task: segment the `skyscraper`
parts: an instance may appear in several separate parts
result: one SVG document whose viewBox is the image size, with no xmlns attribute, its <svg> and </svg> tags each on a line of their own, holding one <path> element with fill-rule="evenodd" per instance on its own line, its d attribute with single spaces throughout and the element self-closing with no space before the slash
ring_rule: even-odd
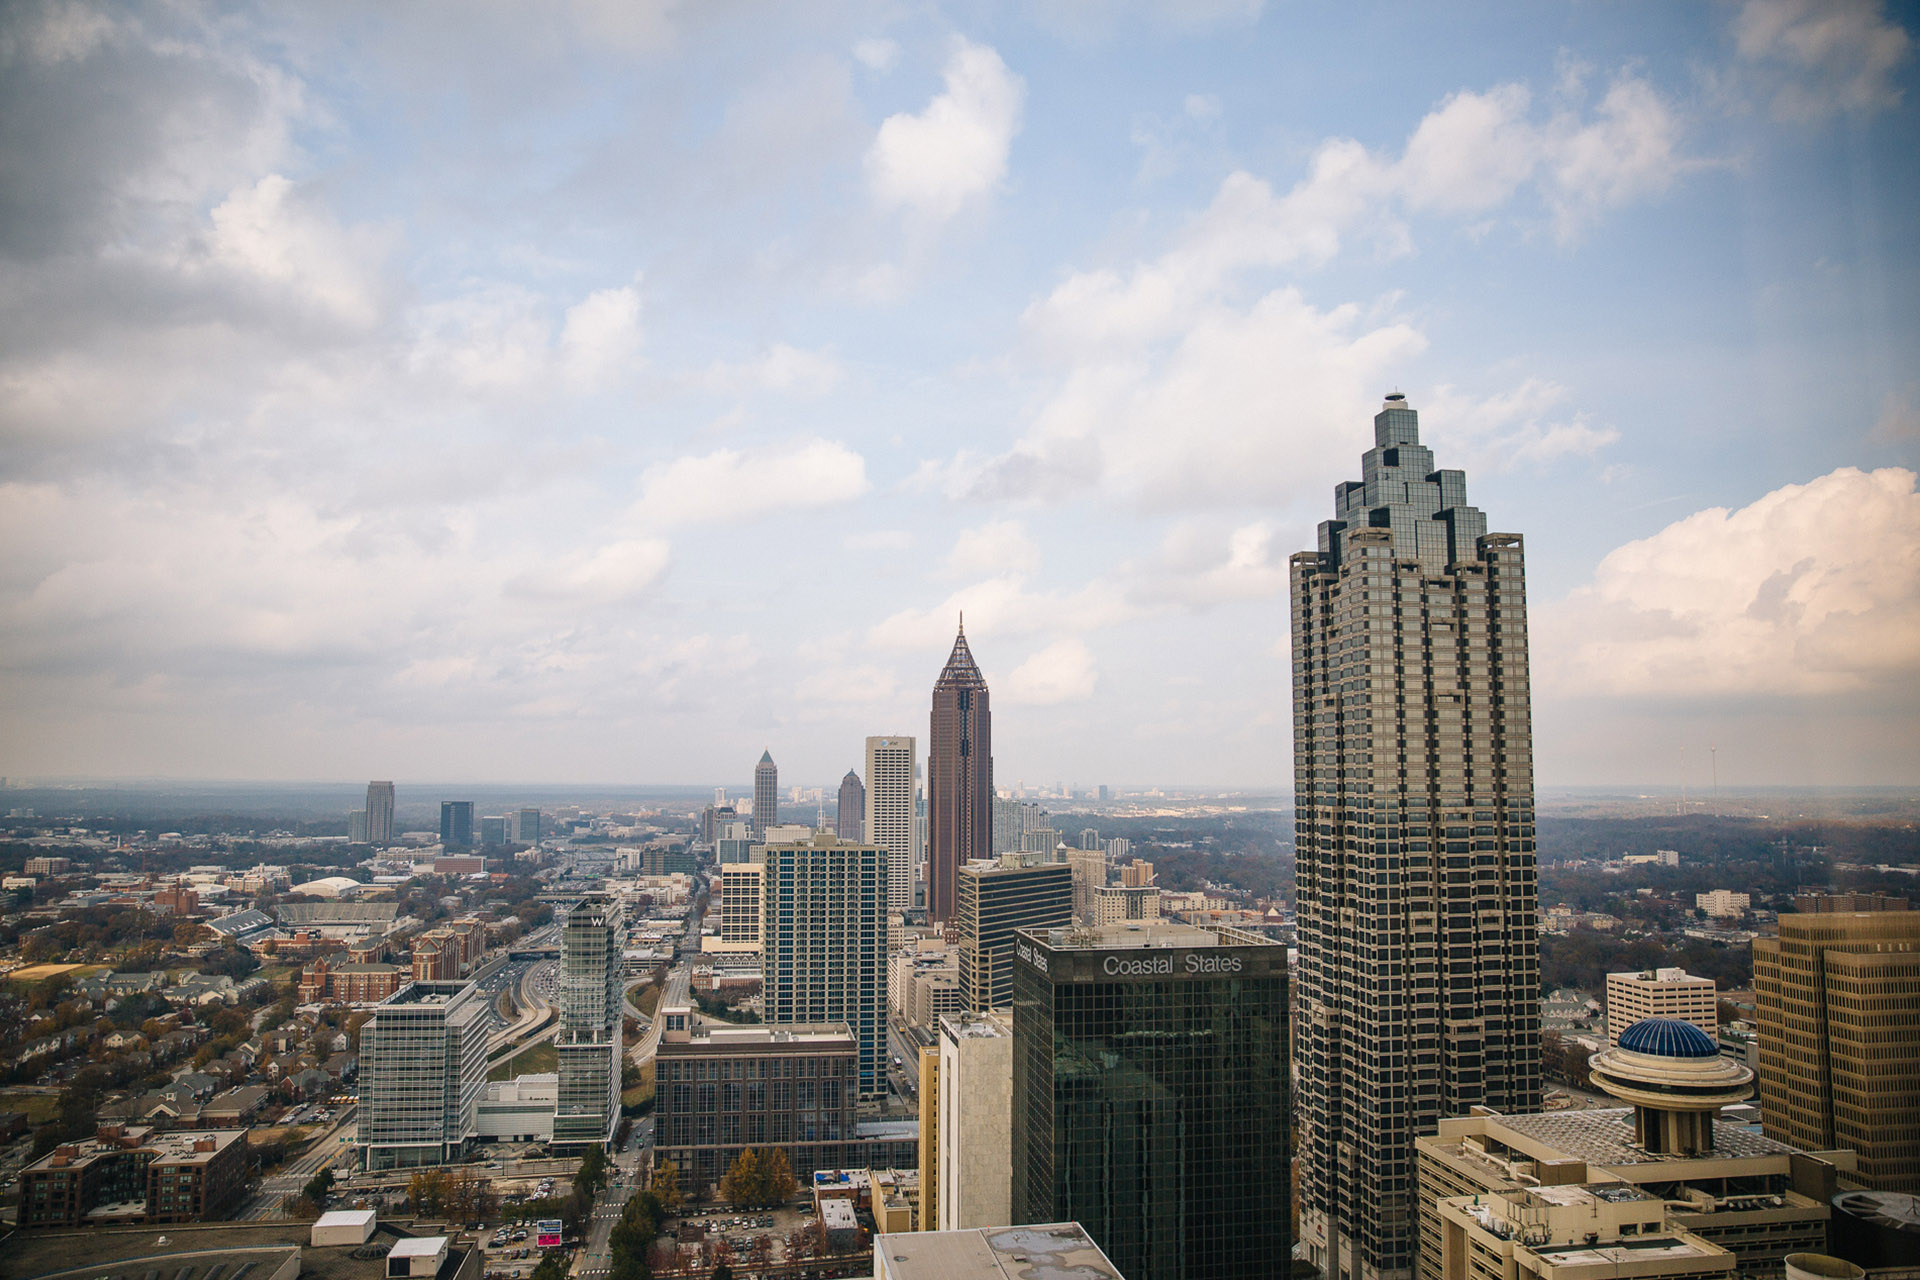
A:
<svg viewBox="0 0 1920 1280">
<path fill-rule="evenodd" d="M 470 801 L 443 801 L 441 806 L 440 841 L 444 848 L 471 848 L 474 842 L 474 803 Z"/>
<path fill-rule="evenodd" d="M 561 968 L 558 992 L 560 1022 L 557 1038 L 559 1089 L 553 1140 L 558 1145 L 603 1145 L 611 1140 L 618 1122 L 623 1030 L 621 982 L 625 928 L 619 899 L 595 897 L 582 901 L 569 912 L 561 931 Z"/>
<path fill-rule="evenodd" d="M 962 625 L 948 661 L 933 687 L 928 774 L 928 871 L 927 908 L 930 921 L 943 922 L 953 917 L 958 868 L 968 861 L 991 856 L 993 800 L 989 690 L 969 650 Z"/>
<path fill-rule="evenodd" d="M 889 911 L 904 912 L 914 906 L 916 809 L 914 779 L 916 760 L 916 740 L 910 736 L 867 737 L 865 744 L 865 766 L 866 774 L 864 839 L 883 848 L 887 852 Z"/>
<path fill-rule="evenodd" d="M 1336 517 L 1319 525 L 1319 550 L 1291 557 L 1291 580 L 1300 1019 L 1295 1038 L 1302 1233 L 1308 1256 L 1329 1280 L 1406 1280 L 1418 1251 L 1413 1142 L 1441 1119 L 1483 1104 L 1504 1112 L 1537 1110 L 1541 1100 L 1534 824 L 1527 631 L 1522 539 L 1487 532 L 1484 514 L 1466 503 L 1464 472 L 1436 469 L 1403 396 L 1392 395 L 1374 421 L 1375 447 L 1362 456 L 1363 479 L 1335 486 Z"/>
<path fill-rule="evenodd" d="M 1073 873 L 1070 864 L 1038 861 L 1033 855 L 1003 855 L 999 860 L 967 864 L 959 870 L 954 921 L 959 933 L 961 999 L 964 1009 L 982 1013 L 1011 1006 L 1014 935 L 1017 930 L 1063 928 L 1072 923 Z"/>
<path fill-rule="evenodd" d="M 1287 949 L 1253 933 L 1179 925 L 1122 926 L 1098 930 L 1022 931 L 1016 935 L 1013 983 L 1011 1222 L 1078 1221 L 1127 1277 L 1205 1280 L 1283 1275 L 1290 1255 Z"/>
<path fill-rule="evenodd" d="M 779 822 L 778 771 L 769 750 L 765 750 L 755 769 L 752 815 L 755 836 L 764 839 L 769 829 Z"/>
<path fill-rule="evenodd" d="M 370 781 L 367 788 L 366 807 L 368 834 L 368 842 L 375 847 L 386 847 L 392 844 L 394 836 L 394 811 L 395 791 L 393 781 Z"/>
<path fill-rule="evenodd" d="M 864 839 L 866 801 L 865 789 L 858 774 L 850 769 L 843 778 L 839 790 L 836 824 L 836 832 L 840 839 L 857 843 Z"/>
<path fill-rule="evenodd" d="M 359 1144 L 364 1148 L 366 1168 L 376 1170 L 438 1164 L 457 1159 L 475 1135 L 477 1106 L 486 1077 L 486 1054 L 492 1026 L 485 997 L 474 984 L 459 982 L 411 982 L 378 1004 L 361 1032 Z"/>
<path fill-rule="evenodd" d="M 888 858 L 876 845 L 846 843 L 821 832 L 805 842 L 778 842 L 767 845 L 763 872 L 761 941 L 765 1021 L 777 1025 L 845 1022 L 859 1043 L 859 1093 L 865 1098 L 885 1093 L 887 888 Z"/>
<path fill-rule="evenodd" d="M 1802 1149 L 1849 1148 L 1857 1152 L 1860 1180 L 1873 1191 L 1920 1193 L 1920 998 L 1920 912 L 1781 914 L 1776 938 L 1757 938 L 1753 944 L 1754 982 L 1760 1051 L 1759 1075 L 1764 1133 Z"/>
</svg>

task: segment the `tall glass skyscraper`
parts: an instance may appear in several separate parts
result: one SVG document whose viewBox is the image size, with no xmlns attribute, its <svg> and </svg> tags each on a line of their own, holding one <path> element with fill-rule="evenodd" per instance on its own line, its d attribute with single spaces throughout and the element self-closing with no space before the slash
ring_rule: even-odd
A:
<svg viewBox="0 0 1920 1280">
<path fill-rule="evenodd" d="M 393 843 L 394 825 L 395 788 L 392 781 L 369 781 L 367 788 L 366 808 L 367 820 L 367 842 L 376 847 L 387 847 Z"/>
<path fill-rule="evenodd" d="M 560 1021 L 556 1042 L 558 1058 L 558 1097 L 553 1140 L 556 1145 L 604 1145 L 612 1140 L 618 1120 L 623 1031 L 621 987 L 622 955 L 626 937 L 622 907 L 616 898 L 588 898 L 569 911 L 561 930 L 561 966 L 558 994 Z"/>
<path fill-rule="evenodd" d="M 936 681 L 932 698 L 928 776 L 928 837 L 927 908 L 929 919 L 936 923 L 948 921 L 954 914 L 958 869 L 968 861 L 992 856 L 993 793 L 989 689 L 971 654 L 961 626 L 947 664 Z"/>
<path fill-rule="evenodd" d="M 836 814 L 836 833 L 840 839 L 860 843 L 864 838 L 866 801 L 865 788 L 858 774 L 850 769 L 843 778 L 839 789 Z"/>
<path fill-rule="evenodd" d="M 1337 485 L 1335 518 L 1320 525 L 1318 550 L 1291 557 L 1291 593 L 1299 961 L 1295 1060 L 1303 1242 L 1325 1280 L 1406 1280 L 1419 1249 L 1413 1141 L 1478 1104 L 1506 1111 L 1537 1111 L 1541 1095 L 1534 799 L 1524 566 L 1520 536 L 1487 533 L 1485 516 L 1466 502 L 1464 473 L 1437 469 L 1404 397 L 1393 395 L 1375 419 L 1375 447 L 1362 456 L 1362 480 Z"/>
<path fill-rule="evenodd" d="M 1285 1275 L 1290 1254 L 1287 949 L 1257 935 L 1231 929 L 1161 924 L 1018 932 L 1013 949 L 1012 1222 L 1078 1221 L 1123 1275 L 1140 1280 L 1222 1280 Z"/>
<path fill-rule="evenodd" d="M 763 750 L 763 754 L 755 769 L 752 817 L 754 828 L 753 834 L 758 839 L 764 839 L 767 831 L 779 822 L 778 771 L 769 750 Z"/>
</svg>

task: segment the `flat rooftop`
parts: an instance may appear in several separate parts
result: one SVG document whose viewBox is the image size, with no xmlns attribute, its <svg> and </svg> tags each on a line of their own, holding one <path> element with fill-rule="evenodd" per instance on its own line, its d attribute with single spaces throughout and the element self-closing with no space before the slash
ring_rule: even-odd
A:
<svg viewBox="0 0 1920 1280">
<path fill-rule="evenodd" d="M 1125 1280 L 1120 1272 L 1076 1222 L 965 1230 L 885 1234 L 875 1237 L 876 1275 L 892 1280 Z"/>
<path fill-rule="evenodd" d="M 1177 922 L 1142 922 L 1129 924 L 1116 924 L 1087 928 L 1047 930 L 1045 934 L 1047 945 L 1057 950 L 1107 950 L 1129 948 L 1167 947 L 1193 948 L 1240 944 L 1225 942 L 1212 930 Z"/>
<path fill-rule="evenodd" d="M 857 1043 L 849 1027 L 843 1023 L 770 1025 L 764 1024 L 732 1025 L 703 1024 L 689 1029 L 690 1040 L 683 1044 L 663 1039 L 659 1047 L 662 1051 L 694 1049 L 770 1047 L 847 1044 L 850 1048 Z"/>
<path fill-rule="evenodd" d="M 250 1261 L 255 1263 L 246 1280 L 268 1276 L 296 1248 L 301 1259 L 300 1280 L 385 1280 L 386 1264 L 383 1255 L 355 1258 L 362 1245 L 311 1247 L 311 1221 L 114 1226 L 90 1226 L 83 1229 L 38 1229 L 13 1234 L 7 1242 L 4 1274 L 12 1280 L 138 1280 L 155 1271 L 159 1280 L 173 1280 L 189 1267 L 194 1276 L 204 1276 L 214 1263 L 226 1263 L 229 1277 Z M 382 1223 L 366 1246 L 383 1251 L 412 1234 Z M 442 1278 L 454 1275 L 471 1246 L 455 1245 L 439 1273 Z"/>
<path fill-rule="evenodd" d="M 1632 1108 L 1606 1109 L 1494 1116 L 1489 1119 L 1502 1127 L 1592 1165 L 1602 1166 L 1777 1157 L 1790 1156 L 1793 1148 L 1734 1124 L 1716 1120 L 1714 1127 L 1715 1151 L 1695 1157 L 1653 1154 L 1633 1145 Z"/>
<path fill-rule="evenodd" d="M 445 1006 L 454 1002 L 469 989 L 470 984 L 463 982 L 445 982 L 415 981 L 405 985 L 398 991 L 381 1002 L 383 1006 Z"/>
</svg>

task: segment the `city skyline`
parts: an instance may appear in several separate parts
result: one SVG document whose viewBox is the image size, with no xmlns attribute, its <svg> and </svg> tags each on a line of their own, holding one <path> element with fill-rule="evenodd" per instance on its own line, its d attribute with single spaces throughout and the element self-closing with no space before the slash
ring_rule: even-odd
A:
<svg viewBox="0 0 1920 1280">
<path fill-rule="evenodd" d="M 1477 498 L 1528 531 L 1540 775 L 1543 785 L 1911 785 L 1920 780 L 1920 443 L 1917 69 L 1910 12 L 1875 1 L 1742 0 L 1708 8 L 1491 5 L 1462 14 L 1403 4 L 1304 13 L 1247 3 L 789 8 L 749 25 L 723 7 L 565 4 L 553 12 L 282 8 L 241 2 L 225 7 L 10 5 L 0 19 L 5 298 L 0 364 L 0 535 L 13 554 L 0 586 L 0 775 L 19 777 L 687 782 L 730 777 L 772 743 L 791 777 L 828 785 L 866 736 L 912 725 L 957 611 L 994 662 L 999 776 L 1285 785 L 1285 554 L 1310 542 L 1332 468 L 1363 447 L 1368 408 L 1396 389 L 1423 406 L 1429 443 L 1476 475 Z"/>
</svg>

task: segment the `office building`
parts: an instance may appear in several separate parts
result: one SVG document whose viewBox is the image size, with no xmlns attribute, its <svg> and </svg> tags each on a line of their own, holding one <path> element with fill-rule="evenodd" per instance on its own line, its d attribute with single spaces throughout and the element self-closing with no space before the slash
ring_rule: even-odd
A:
<svg viewBox="0 0 1920 1280">
<path fill-rule="evenodd" d="M 1072 919 L 1077 924 L 1093 924 L 1093 891 L 1107 884 L 1107 863 L 1105 853 L 1100 849 L 1086 850 L 1068 850 L 1067 862 L 1072 880 Z"/>
<path fill-rule="evenodd" d="M 626 938 L 622 906 L 617 898 L 595 897 L 573 906 L 561 928 L 561 953 L 557 1000 L 560 1024 L 556 1038 L 559 1095 L 554 1124 L 554 1143 L 563 1147 L 610 1144 L 619 1119 L 623 1027 L 621 958 Z"/>
<path fill-rule="evenodd" d="M 489 848 L 502 848 L 507 842 L 510 822 L 508 815 L 485 815 L 479 819 L 479 832 L 481 846 Z"/>
<path fill-rule="evenodd" d="M 1756 938 L 1753 951 L 1760 1089 L 1764 1131 L 1769 1136 L 1805 1149 L 1846 1148 L 1858 1153 L 1858 1186 L 1872 1191 L 1920 1193 L 1920 913 L 1910 912 L 1786 914 L 1779 917 L 1777 938 Z"/>
<path fill-rule="evenodd" d="M 1712 891 L 1695 895 L 1696 909 L 1715 919 L 1738 919 L 1750 910 L 1750 894 L 1724 889 L 1717 889 Z"/>
<path fill-rule="evenodd" d="M 723 865 L 749 862 L 754 858 L 757 845 L 750 820 L 724 820 L 718 824 L 713 845 L 717 861 Z"/>
<path fill-rule="evenodd" d="M 1817 889 L 1806 889 L 1796 893 L 1793 910 L 1799 914 L 1907 911 L 1911 904 L 1907 898 L 1879 892 L 1841 892 Z"/>
<path fill-rule="evenodd" d="M 1155 883 L 1155 871 L 1153 863 L 1139 859 L 1132 859 L 1120 867 L 1122 886 L 1133 888 L 1151 886 Z"/>
<path fill-rule="evenodd" d="M 1717 986 L 1712 979 L 1688 975 L 1684 968 L 1663 968 L 1655 970 L 1608 973 L 1606 981 L 1606 1011 L 1609 1042 L 1615 1043 L 1626 1028 L 1648 1018 L 1679 1019 L 1700 1028 L 1708 1037 L 1718 1037 Z"/>
<path fill-rule="evenodd" d="M 937 1148 L 937 1230 L 1011 1225 L 1012 1063 L 1013 1033 L 1010 1008 L 988 1013 L 961 1012 L 941 1018 L 938 1050 L 939 1120 L 934 1141 Z"/>
<path fill-rule="evenodd" d="M 844 843 L 821 832 L 806 840 L 767 844 L 763 871 L 761 936 L 764 1016 L 768 1024 L 787 1026 L 844 1021 L 858 1044 L 858 1090 L 861 1096 L 878 1096 L 886 1090 L 886 966 L 888 861 L 877 845 Z"/>
<path fill-rule="evenodd" d="M 920 1198 L 915 1217 L 915 1228 L 922 1232 L 935 1229 L 938 1213 L 938 1169 L 940 1142 L 939 1050 L 937 1045 L 920 1047 L 916 1054 L 917 1061 L 908 1065 L 916 1074 L 920 1145 L 918 1164 Z"/>
<path fill-rule="evenodd" d="M 536 807 L 521 807 L 513 816 L 512 838 L 515 843 L 530 846 L 538 845 L 543 837 L 543 823 L 541 810 Z"/>
<path fill-rule="evenodd" d="M 963 1008 L 976 1012 L 1007 1008 L 1011 1003 L 1014 933 L 1020 929 L 1045 930 L 1072 924 L 1073 875 L 1069 864 L 1040 862 L 1024 855 L 1004 855 L 998 860 L 966 864 L 959 872 L 954 923 L 958 932 L 960 995 Z"/>
<path fill-rule="evenodd" d="M 779 823 L 778 770 L 769 750 L 765 750 L 754 771 L 752 818 L 756 838 L 765 839 L 770 828 Z"/>
<path fill-rule="evenodd" d="M 1302 1235 L 1306 1255 L 1328 1280 L 1407 1280 L 1413 1269 L 1417 1230 L 1413 1141 L 1446 1117 L 1484 1105 L 1503 1111 L 1537 1111 L 1541 1098 L 1534 808 L 1523 549 L 1519 535 L 1487 534 L 1485 516 L 1466 502 L 1464 473 L 1437 469 L 1403 396 L 1392 395 L 1374 421 L 1375 446 L 1362 457 L 1362 480 L 1335 486 L 1336 517 L 1320 525 L 1318 549 L 1290 561 L 1300 1009 L 1295 1045 Z"/>
<path fill-rule="evenodd" d="M 1595 1083 L 1629 1105 L 1623 1108 L 1506 1114 L 1489 1111 L 1441 1120 L 1436 1133 L 1417 1139 L 1420 1206 L 1419 1273 L 1423 1280 L 1440 1280 L 1453 1273 L 1442 1203 L 1472 1196 L 1503 1195 L 1537 1189 L 1617 1187 L 1643 1193 L 1667 1206 L 1667 1219 L 1653 1229 L 1688 1231 L 1733 1253 L 1736 1272 L 1747 1280 L 1775 1280 L 1787 1254 L 1824 1248 L 1833 1191 L 1853 1165 L 1852 1152 L 1800 1152 L 1717 1116 L 1722 1108 L 1751 1094 L 1752 1072 L 1720 1056 L 1714 1040 L 1687 1021 L 1650 1018 L 1624 1029 L 1616 1045 L 1593 1056 Z"/>
<path fill-rule="evenodd" d="M 720 907 L 719 938 L 722 943 L 751 945 L 757 951 L 761 940 L 762 912 L 763 862 L 724 862 L 717 868 L 718 896 Z"/>
<path fill-rule="evenodd" d="M 917 766 L 915 738 L 909 736 L 868 737 L 865 741 L 865 830 L 862 839 L 886 850 L 889 864 L 889 911 L 906 912 L 914 907 L 914 888 L 917 871 L 915 770 Z"/>
<path fill-rule="evenodd" d="M 457 1159 L 475 1135 L 477 1106 L 486 1073 L 486 1055 L 492 1026 L 486 997 L 474 984 L 457 982 L 411 982 L 376 1006 L 361 1030 L 359 1136 L 368 1170 L 382 1170 L 441 1164 Z"/>
<path fill-rule="evenodd" d="M 1106 850 L 1109 857 L 1113 862 L 1118 863 L 1130 858 L 1131 844 L 1127 838 L 1116 838 L 1106 843 Z"/>
<path fill-rule="evenodd" d="M 857 1115 L 859 1045 L 844 1022 L 769 1026 L 698 1025 L 688 1006 L 662 1008 L 662 1033 L 656 1060 L 656 1161 L 672 1161 L 680 1171 L 680 1185 L 687 1190 L 714 1188 L 744 1148 L 774 1146 L 784 1150 L 795 1176 L 804 1181 L 816 1170 L 856 1167 L 860 1160 Z"/>
<path fill-rule="evenodd" d="M 1119 924 L 1130 922 L 1152 922 L 1161 917 L 1161 894 L 1159 888 L 1149 885 L 1143 886 L 1107 885 L 1091 889 L 1089 895 L 1091 906 L 1091 923 L 1096 926 Z"/>
<path fill-rule="evenodd" d="M 444 848 L 455 849 L 472 848 L 474 841 L 474 803 L 470 801 L 443 801 L 441 806 L 440 825 L 440 843 Z"/>
<path fill-rule="evenodd" d="M 839 790 L 836 817 L 836 833 L 841 840 L 856 843 L 864 841 L 866 800 L 864 787 L 858 774 L 850 769 L 843 778 Z"/>
<path fill-rule="evenodd" d="M 933 687 L 928 772 L 927 912 L 932 923 L 945 923 L 954 914 L 959 868 L 968 862 L 991 856 L 994 791 L 992 777 L 990 700 L 988 688 L 971 654 L 961 626 L 949 659 Z"/>
<path fill-rule="evenodd" d="M 369 842 L 368 834 L 369 828 L 367 810 L 361 809 L 349 811 L 347 840 L 351 844 L 365 844 Z"/>
<path fill-rule="evenodd" d="M 1123 1274 L 1136 1277 L 1271 1277 L 1290 1255 L 1287 950 L 1237 930 L 1155 925 L 1017 935 L 1013 1011 L 1012 1221 L 1078 1221 Z"/>
<path fill-rule="evenodd" d="M 1665 1203 L 1656 1195 L 1619 1183 L 1587 1186 L 1529 1187 L 1490 1194 L 1450 1198 L 1437 1202 L 1444 1265 L 1435 1280 L 1513 1280 L 1520 1276 L 1548 1280 L 1732 1280 L 1736 1260 L 1729 1251 L 1669 1222 Z"/>
<path fill-rule="evenodd" d="M 1052 828 L 1048 811 L 1036 803 L 1003 797 L 996 795 L 992 803 L 993 812 L 991 844 L 993 854 L 1024 851 L 1028 848 L 1027 836 L 1029 832 Z"/>
<path fill-rule="evenodd" d="M 736 809 L 731 805 L 716 804 L 706 806 L 702 813 L 701 828 L 701 842 L 712 847 L 718 837 L 718 832 L 723 826 L 736 820 L 738 816 Z M 746 825 L 751 836 L 750 820 Z"/>
<path fill-rule="evenodd" d="M 367 787 L 366 802 L 365 806 L 368 826 L 368 843 L 376 847 L 386 847 L 392 845 L 395 835 L 395 790 L 393 781 L 370 781 Z"/>
<path fill-rule="evenodd" d="M 1091 828 L 1083 828 L 1079 834 L 1077 847 L 1083 850 L 1102 849 L 1103 847 L 1099 839 L 1097 829 Z"/>
</svg>

